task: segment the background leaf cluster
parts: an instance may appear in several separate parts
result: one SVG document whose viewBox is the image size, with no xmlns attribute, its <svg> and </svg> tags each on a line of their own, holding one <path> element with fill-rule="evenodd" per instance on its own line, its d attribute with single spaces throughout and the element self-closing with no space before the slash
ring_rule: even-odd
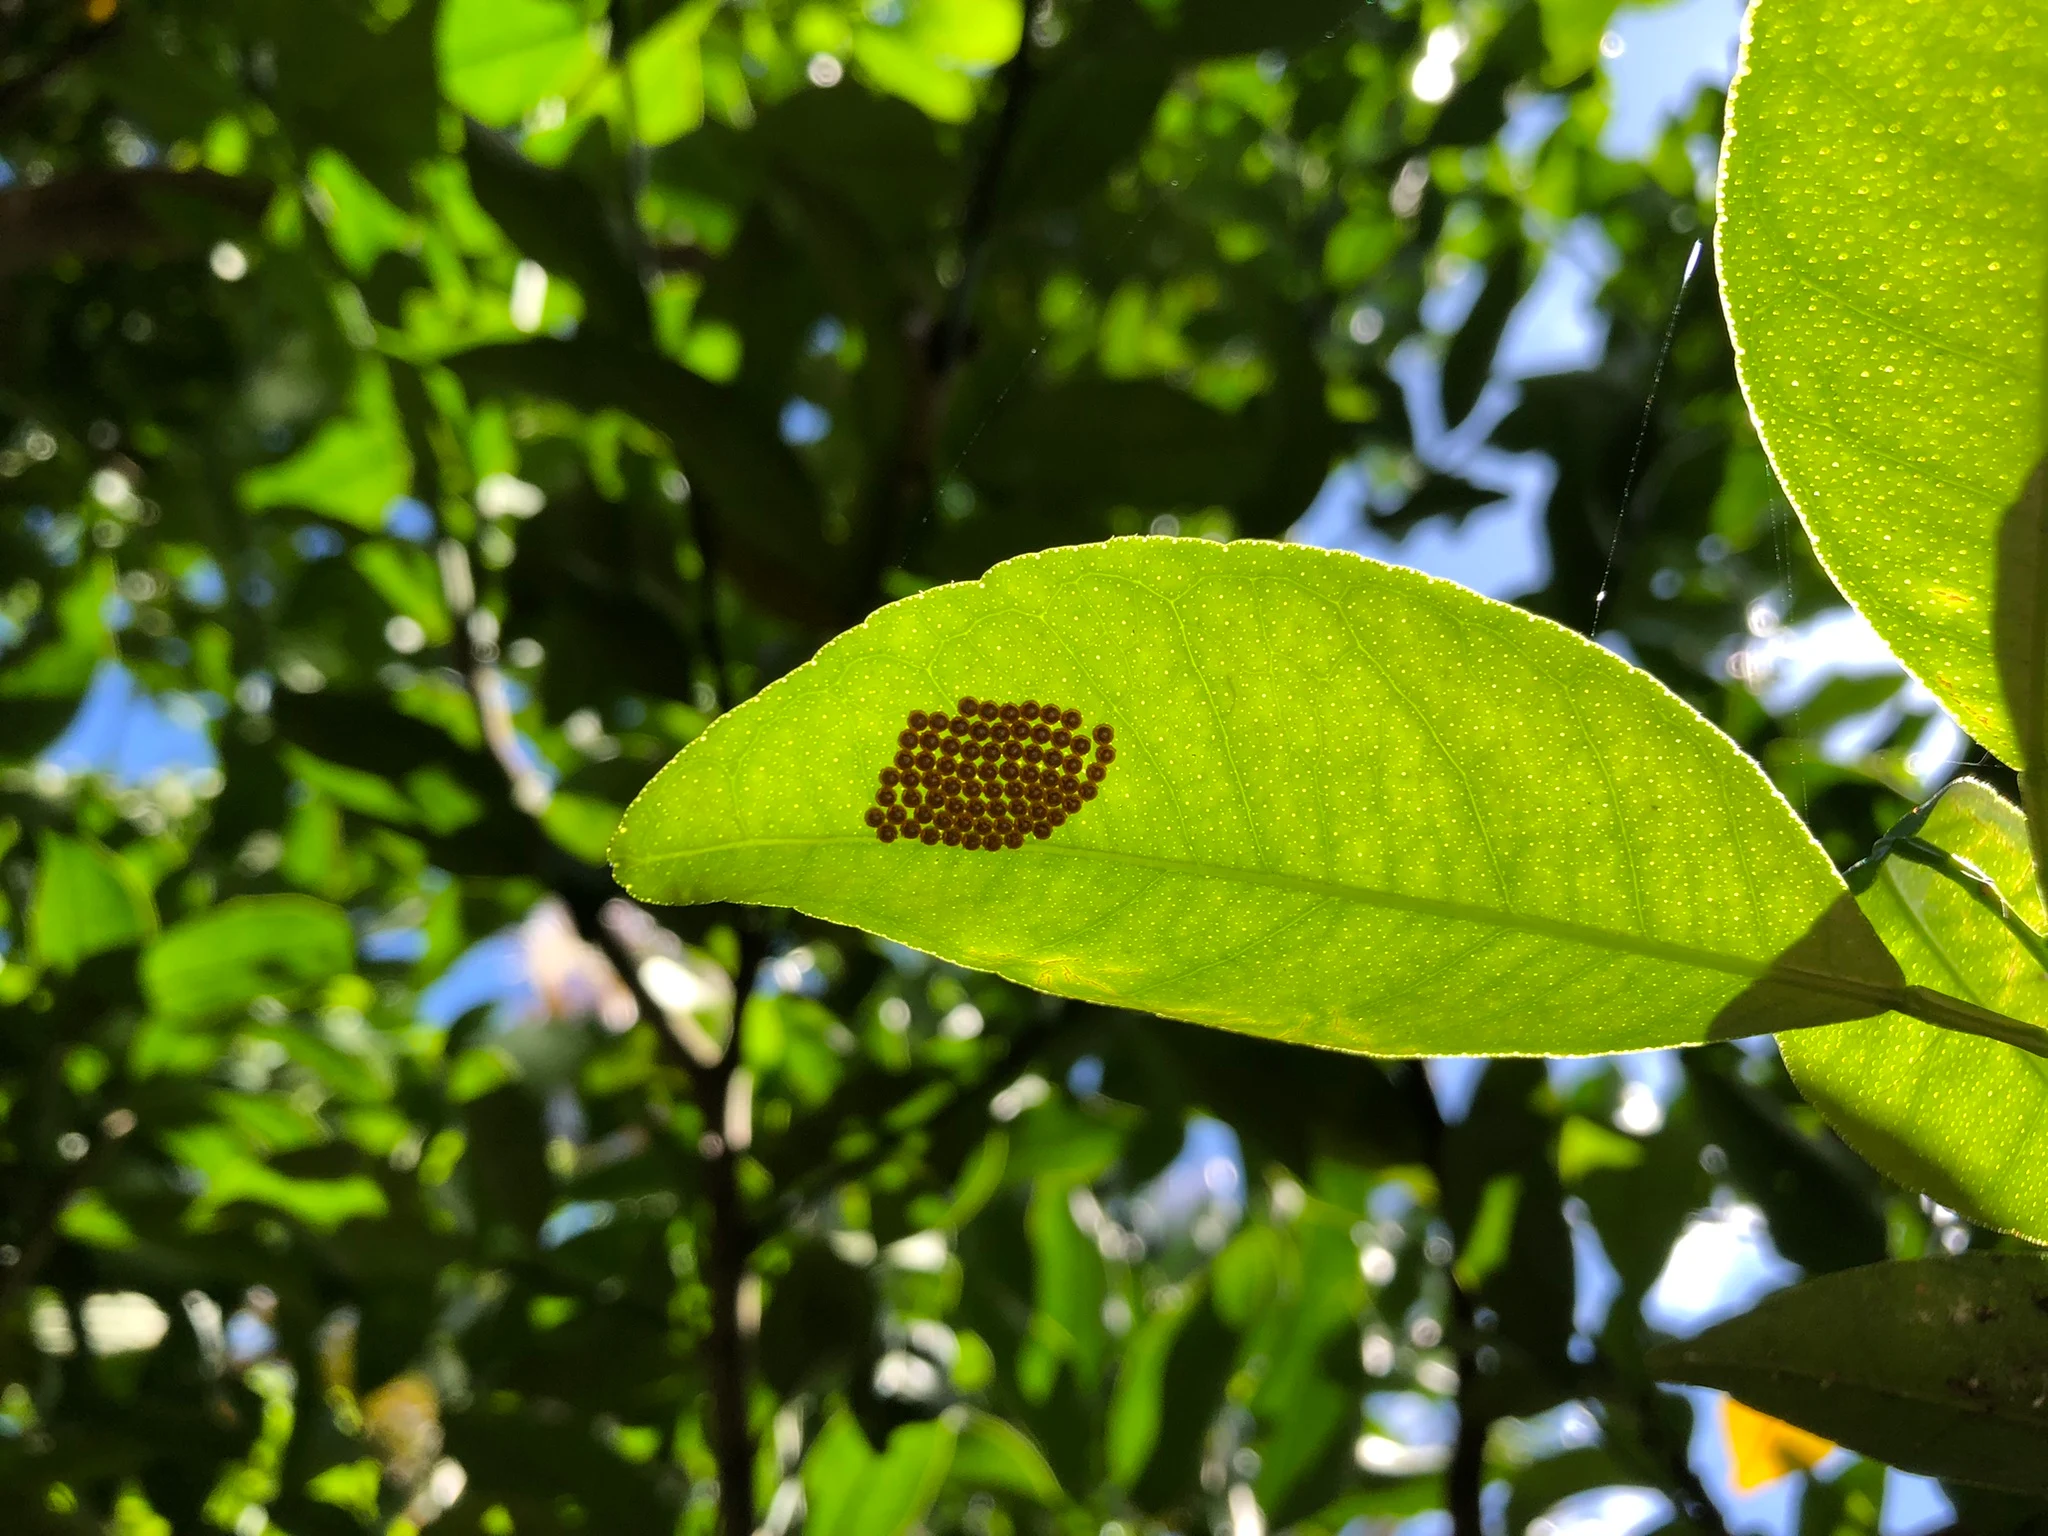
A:
<svg viewBox="0 0 2048 1536">
<path fill-rule="evenodd" d="M 1602 0 L 1384 5 L 911 0 L 871 5 L 554 0 L 101 0 L 0 9 L 0 498 L 0 1497 L 10 1531 L 770 1531 L 1334 1530 L 1448 1508 L 1462 1536 L 1497 1518 L 1515 1531 L 1585 1489 L 1659 1489 L 1679 1526 L 1719 1525 L 1686 1457 L 1689 1404 L 1650 1385 L 1641 1303 L 1687 1223 L 1718 1200 L 1754 1202 L 1789 1258 L 1816 1272 L 1969 1239 L 1844 1156 L 1769 1057 L 1718 1046 L 1685 1058 L 1653 1127 L 1620 1072 L 1495 1063 L 1452 1125 L 1417 1067 L 1320 1056 L 1038 995 L 811 919 L 634 908 L 601 868 L 618 812 L 677 747 L 886 600 L 1035 549 L 1145 530 L 1279 536 L 1341 461 L 1366 468 L 1381 532 L 1469 516 L 1491 494 L 1419 456 L 1392 351 L 1419 338 L 1452 421 L 1479 410 L 1508 319 L 1574 221 L 1595 224 L 1617 254 L 1596 366 L 1525 381 L 1491 441 L 1551 457 L 1547 581 L 1524 605 L 1583 630 L 1595 607 L 1636 658 L 1755 754 L 1844 864 L 1904 807 L 1908 710 L 1859 765 L 1824 762 L 1820 740 L 1891 687 L 1840 684 L 1780 721 L 1729 664 L 1754 633 L 1833 603 L 1748 427 L 1706 266 L 1676 311 L 1663 386 L 1643 408 L 1679 276 L 1710 212 L 1689 145 L 1714 141 L 1712 92 L 1639 163 L 1603 155 Z M 1815 1520 L 1874 1528 L 1865 1464 L 1811 1490 Z M 1604 1310 L 1575 1283 L 1574 1245 L 1600 1245 L 1620 1281 Z M 1448 334 L 1423 323 L 1424 298 L 1462 284 L 1477 296 Z M 1456 36 L 1453 90 L 1423 101 L 1415 67 Z"/>
</svg>

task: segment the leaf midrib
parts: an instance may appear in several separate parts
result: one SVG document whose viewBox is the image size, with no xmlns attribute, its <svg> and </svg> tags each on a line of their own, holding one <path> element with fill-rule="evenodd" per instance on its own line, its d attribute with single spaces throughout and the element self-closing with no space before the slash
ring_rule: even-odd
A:
<svg viewBox="0 0 2048 1536">
<path fill-rule="evenodd" d="M 1752 981 L 1771 975 L 1773 979 L 1839 995 L 1848 995 L 1890 1007 L 1891 989 L 1872 983 L 1558 918 L 1519 913 L 1475 903 L 1388 890 L 1313 876 L 1073 844 L 1063 847 L 1029 844 L 1032 856 L 1092 860 L 1204 879 L 1225 881 L 1486 926 L 1710 970 Z M 869 836 L 836 835 L 748 838 L 645 856 L 637 861 L 642 869 L 665 867 L 707 855 L 775 849 L 809 849 L 870 844 Z"/>
</svg>

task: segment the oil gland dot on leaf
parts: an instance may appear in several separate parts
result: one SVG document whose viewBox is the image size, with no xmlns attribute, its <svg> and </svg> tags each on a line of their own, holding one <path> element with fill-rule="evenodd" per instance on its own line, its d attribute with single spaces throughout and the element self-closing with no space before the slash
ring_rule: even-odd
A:
<svg viewBox="0 0 2048 1536">
<path fill-rule="evenodd" d="M 956 713 L 909 709 L 874 798 L 862 817 L 880 841 L 918 847 L 947 846 L 990 852 L 1021 849 L 1028 839 L 1047 840 L 1098 793 L 1116 756 L 1113 729 L 1104 722 L 1087 731 L 1080 711 L 1030 699 L 1018 703 L 963 694 Z"/>
</svg>

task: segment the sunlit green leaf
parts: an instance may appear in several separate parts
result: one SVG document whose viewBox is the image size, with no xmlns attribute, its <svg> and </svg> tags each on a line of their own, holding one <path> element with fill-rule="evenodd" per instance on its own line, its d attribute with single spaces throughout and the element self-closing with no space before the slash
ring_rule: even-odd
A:
<svg viewBox="0 0 2048 1536">
<path fill-rule="evenodd" d="M 148 889 L 122 859 L 97 844 L 52 833 L 40 839 L 36 886 L 29 914 L 30 947 L 41 962 L 59 970 L 70 970 L 89 957 L 136 943 L 156 929 L 156 915 Z"/>
<path fill-rule="evenodd" d="M 111 558 L 96 558 L 60 595 L 53 606 L 57 635 L 12 666 L 0 678 L 0 699 L 62 699 L 84 689 L 98 667 L 114 653 L 114 639 L 106 623 L 106 612 L 118 575 Z"/>
<path fill-rule="evenodd" d="M 1145 1469 L 1155 1448 L 1165 1407 L 1163 1395 L 1167 1365 L 1177 1338 L 1196 1307 L 1208 1304 L 1200 1288 L 1183 1288 L 1170 1303 L 1150 1313 L 1136 1326 L 1126 1344 L 1108 1406 L 1105 1427 L 1106 1466 L 1111 1480 L 1128 1488 Z"/>
<path fill-rule="evenodd" d="M 1560 84 L 1592 68 L 1598 60 L 1600 43 L 1619 0 L 1539 0 L 1542 36 L 1549 59 L 1545 77 Z"/>
<path fill-rule="evenodd" d="M 1023 7 L 1014 0 L 909 0 L 901 21 L 890 26 L 864 25 L 854 33 L 854 55 L 865 73 L 881 89 L 912 103 L 934 118 L 955 122 L 971 115 L 976 97 L 975 77 L 1014 55 L 1022 37 Z"/>
<path fill-rule="evenodd" d="M 287 996 L 349 968 L 354 956 L 353 934 L 346 915 L 328 904 L 303 896 L 279 895 L 234 899 L 170 927 L 145 953 L 141 963 L 142 989 L 154 1008 L 166 1014 L 192 1018 L 220 1015 L 243 1007 L 260 995 Z"/>
<path fill-rule="evenodd" d="M 1993 1043 L 1895 1016 L 1784 1036 L 1779 1045 L 1798 1086 L 1855 1149 L 1893 1179 L 1989 1225 L 2048 1241 L 2048 1075 L 2041 1060 Z M 1908 979 L 2025 1019 L 2048 1022 L 2048 977 L 2001 922 L 1960 887 L 1929 868 L 1892 857 L 1859 902 L 1906 971 Z M 1981 783 L 1966 781 L 1948 790 L 1922 829 L 1922 838 L 1972 863 L 1993 879 L 2022 917 L 2038 930 L 2045 923 L 2024 824 L 2018 810 Z"/>
<path fill-rule="evenodd" d="M 308 169 L 308 179 L 324 197 L 328 238 L 338 256 L 355 273 L 367 272 L 383 252 L 401 249 L 419 237 L 416 225 L 345 158 L 332 151 L 322 151 L 314 157 Z"/>
<path fill-rule="evenodd" d="M 1092 1390 L 1099 1376 L 1106 1339 L 1101 1313 L 1107 1289 L 1104 1268 L 1095 1243 L 1079 1230 L 1073 1217 L 1070 1197 L 1075 1185 L 1071 1180 L 1046 1175 L 1038 1180 L 1029 1204 L 1026 1229 L 1031 1244 L 1036 1311 L 1031 1321 L 1031 1348 L 1018 1367 L 1019 1383 L 1029 1400 L 1043 1401 L 1050 1393 L 1061 1363 L 1070 1364 L 1083 1386 Z"/>
<path fill-rule="evenodd" d="M 693 0 L 671 12 L 634 45 L 627 62 L 635 116 L 633 127 L 640 140 L 650 145 L 663 145 L 695 129 L 703 118 L 703 84 L 700 45 L 703 31 L 719 7 L 720 0 Z"/>
<path fill-rule="evenodd" d="M 957 1438 L 949 1475 L 956 1485 L 1019 1495 L 1047 1505 L 1057 1504 L 1062 1493 L 1058 1482 L 1042 1453 L 1020 1429 L 988 1413 L 970 1410 Z"/>
<path fill-rule="evenodd" d="M 222 1124 L 205 1124 L 173 1131 L 164 1136 L 165 1150 L 202 1179 L 203 1194 L 195 1201 L 188 1219 L 196 1226 L 203 1226 L 228 1206 L 245 1201 L 276 1209 L 317 1230 L 329 1232 L 349 1221 L 380 1216 L 388 1209 L 384 1193 L 373 1179 L 360 1173 L 332 1179 L 299 1178 L 286 1174 L 253 1154 L 245 1138 Z"/>
<path fill-rule="evenodd" d="M 2048 1424 L 2038 1363 L 2048 1348 L 2048 1266 L 2033 1256 L 1985 1254 L 1880 1264 L 1823 1276 L 1767 1298 L 1751 1312 L 1651 1355 L 1652 1368 L 1663 1377 L 1726 1390 L 1753 1407 L 1903 1470 L 2036 1494 L 2048 1493 L 2048 1473 L 2038 1451 Z"/>
<path fill-rule="evenodd" d="M 1858 0 L 1764 0 L 1749 11 L 1745 51 L 1730 105 L 1718 239 L 1721 278 L 1744 389 L 1777 473 L 1839 586 L 1972 734 L 2013 761 L 2015 734 L 2000 694 L 1991 641 L 1998 525 L 2040 453 L 2043 275 L 2048 268 L 2048 204 L 2034 191 L 2048 136 L 2048 101 L 2035 86 L 2048 66 L 2048 32 L 2031 0 L 1992 0 L 1965 8 L 1929 0 L 1875 7 Z"/>
<path fill-rule="evenodd" d="M 803 1475 L 809 1513 L 807 1527 L 822 1536 L 902 1536 L 922 1519 L 943 1485 L 953 1456 L 955 1433 L 943 1421 L 907 1424 L 892 1431 L 884 1452 L 875 1453 L 852 1418 L 843 1412 L 826 1425 L 805 1460 Z"/>
<path fill-rule="evenodd" d="M 618 820 L 618 806 L 589 796 L 565 793 L 554 795 L 540 818 L 541 827 L 556 843 L 578 857 L 592 863 L 603 862 L 609 837 Z"/>
<path fill-rule="evenodd" d="M 1386 1053 L 1587 1052 L 1650 1047 L 1865 1013 L 1896 972 L 1851 911 L 1836 953 L 1810 956 L 1774 1012 L 1715 1019 L 1843 897 L 1832 866 L 1748 759 L 1652 680 L 1558 626 L 1409 571 L 1299 546 L 1146 539 L 1051 551 L 890 606 L 704 733 L 631 806 L 611 853 L 627 888 L 654 902 L 734 900 L 790 905 L 1056 992 L 1316 1044 Z M 950 709 L 962 694 L 1057 701 L 1114 727 L 1120 752 L 1099 798 L 1048 840 L 997 853 L 879 842 L 861 821 L 909 709 Z"/>
<path fill-rule="evenodd" d="M 392 407 L 388 382 L 380 369 L 365 368 L 355 393 L 356 414 L 332 417 L 304 447 L 281 462 L 251 471 L 240 480 L 241 499 L 252 509 L 287 507 L 319 512 L 368 531 L 381 531 L 387 507 L 410 487 L 411 460 Z"/>
<path fill-rule="evenodd" d="M 66 1206 L 58 1221 L 59 1230 L 73 1241 L 100 1248 L 114 1250 L 133 1247 L 138 1240 L 133 1228 L 98 1190 L 86 1190 Z"/>
<path fill-rule="evenodd" d="M 446 0 L 439 8 L 436 49 L 443 89 L 451 103 L 490 126 L 509 126 L 545 98 L 567 96 L 603 69 L 603 57 L 593 37 L 584 7 L 573 0 Z"/>
</svg>

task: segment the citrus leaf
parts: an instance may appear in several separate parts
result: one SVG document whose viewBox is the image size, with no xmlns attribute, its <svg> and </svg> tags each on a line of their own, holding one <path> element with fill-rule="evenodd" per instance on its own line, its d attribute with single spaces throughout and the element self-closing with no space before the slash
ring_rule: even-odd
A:
<svg viewBox="0 0 2048 1536">
<path fill-rule="evenodd" d="M 1821 851 L 1751 761 L 1651 678 L 1563 628 L 1448 583 L 1343 553 L 1248 541 L 1126 539 L 1028 556 L 888 606 L 698 737 L 630 806 L 611 851 L 619 879 L 639 898 L 671 904 L 726 900 L 791 906 L 1054 992 L 1297 1041 L 1382 1054 L 1610 1052 L 1857 1017 L 1894 1005 L 1897 973 Z M 951 709 L 967 694 L 1058 702 L 1114 727 L 1119 754 L 1099 798 L 1045 840 L 995 852 L 879 841 L 861 820 L 910 709 Z"/>
<path fill-rule="evenodd" d="M 1167 1366 L 1180 1332 L 1198 1307 L 1207 1304 L 1199 1286 L 1180 1292 L 1171 1303 L 1147 1315 L 1133 1332 L 1122 1359 L 1106 1413 L 1105 1458 L 1110 1480 L 1126 1488 L 1134 1484 L 1149 1462 L 1156 1447 L 1166 1408 L 1164 1393 Z"/>
<path fill-rule="evenodd" d="M 515 123 L 542 98 L 569 95 L 601 72 L 605 64 L 580 5 L 571 0 L 451 0 L 438 9 L 436 52 L 442 87 L 450 102 L 489 126 L 502 127 Z"/>
<path fill-rule="evenodd" d="M 2020 785 L 2024 803 L 2032 812 L 2027 824 L 2037 876 L 2048 862 L 2048 697 L 2048 463 L 2038 465 L 2001 524 L 1994 615 L 1994 646 L 2000 677 L 2017 739 Z"/>
<path fill-rule="evenodd" d="M 1007 1421 L 981 1411 L 968 1409 L 964 1415 L 948 1477 L 959 1487 L 1004 1492 L 1048 1506 L 1056 1505 L 1062 1497 L 1059 1482 L 1039 1449 L 1022 1430 Z"/>
<path fill-rule="evenodd" d="M 354 936 L 346 913 L 311 897 L 282 894 L 235 898 L 171 926 L 144 952 L 139 970 L 143 994 L 158 1013 L 188 1019 L 214 1017 L 239 1010 L 261 995 L 288 999 L 349 968 L 355 958 Z"/>
<path fill-rule="evenodd" d="M 871 1449 L 851 1416 L 842 1412 L 829 1421 L 805 1458 L 802 1475 L 810 1513 L 808 1525 L 824 1536 L 902 1536 L 923 1518 L 942 1487 L 953 1456 L 956 1434 L 947 1422 L 931 1421 L 901 1425 L 892 1431 L 880 1455 Z"/>
<path fill-rule="evenodd" d="M 1688 1340 L 1653 1351 L 1648 1363 L 1659 1377 L 1725 1390 L 1763 1412 L 1903 1470 L 2036 1494 L 2048 1493 L 2048 1467 L 2039 1454 L 2048 1419 L 2040 1362 L 2048 1353 L 2048 1265 L 2032 1255 L 1973 1254 L 1962 1257 L 1883 1263 L 1823 1276 L 1769 1296 L 1753 1310 Z"/>
<path fill-rule="evenodd" d="M 1854 1149 L 1892 1179 L 1954 1208 L 1980 1223 L 2048 1242 L 2048 1062 L 1986 1041 L 1891 1015 L 1880 1022 L 1787 1034 L 1779 1045 L 1797 1086 Z M 1907 979 L 2023 1019 L 2048 1022 L 2048 977 L 1999 919 L 1963 888 L 1929 868 L 1894 857 L 1884 862 L 1858 901 L 1907 974 Z M 1962 780 L 1945 793 L 1920 827 L 1920 838 L 1965 860 L 1990 877 L 2024 920 L 2038 931 L 2045 921 L 2023 816 L 1983 783 Z"/>
<path fill-rule="evenodd" d="M 156 929 L 156 912 L 146 884 L 121 858 L 98 844 L 46 832 L 40 840 L 38 876 L 28 922 L 31 951 L 40 962 L 61 971 L 70 971 L 87 958 L 140 941 Z"/>
<path fill-rule="evenodd" d="M 2048 206 L 2035 190 L 2048 143 L 2048 100 L 2036 87 L 2048 65 L 2048 28 L 2032 0 L 1994 0 L 1966 7 L 1916 0 L 1875 10 L 1854 0 L 1761 0 L 1748 14 L 1742 64 L 1730 100 L 1716 250 L 1743 389 L 1777 473 L 1831 575 L 1901 658 L 1976 737 L 2009 761 L 2020 761 L 1993 658 L 1992 630 L 1998 528 L 2040 453 L 2043 273 L 2048 267 Z"/>
</svg>

